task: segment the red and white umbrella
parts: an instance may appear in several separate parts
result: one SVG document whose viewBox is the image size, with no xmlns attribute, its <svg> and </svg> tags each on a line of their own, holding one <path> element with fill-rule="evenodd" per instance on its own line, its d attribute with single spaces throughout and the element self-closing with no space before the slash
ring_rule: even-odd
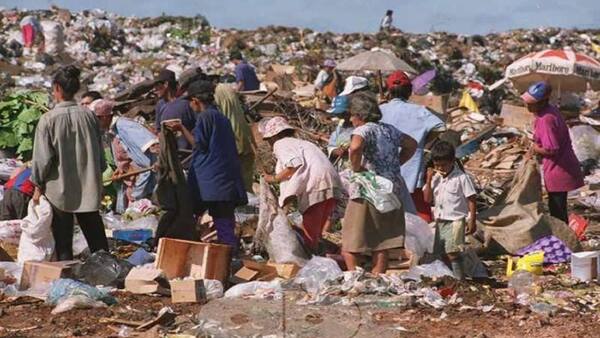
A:
<svg viewBox="0 0 600 338">
<path fill-rule="evenodd" d="M 529 54 L 516 61 L 507 67 L 506 72 L 506 78 L 511 80 L 516 88 L 520 91 L 524 91 L 532 82 L 543 80 L 548 81 L 560 93 L 561 91 L 574 92 L 583 92 L 587 90 L 587 86 L 589 83 L 594 90 L 600 90 L 600 62 L 592 57 L 584 54 L 574 52 L 573 50 L 567 48 L 563 50 L 546 50 Z"/>
</svg>

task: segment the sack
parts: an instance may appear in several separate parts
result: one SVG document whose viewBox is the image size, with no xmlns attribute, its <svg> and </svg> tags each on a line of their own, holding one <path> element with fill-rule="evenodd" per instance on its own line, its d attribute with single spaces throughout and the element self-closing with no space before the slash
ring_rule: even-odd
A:
<svg viewBox="0 0 600 338">
<path fill-rule="evenodd" d="M 44 37 L 45 41 L 45 52 L 51 55 L 56 55 L 61 53 L 64 51 L 65 47 L 63 28 L 61 24 L 57 22 L 51 21 L 42 21 L 41 24 L 43 28 Z"/>
<path fill-rule="evenodd" d="M 350 198 L 355 199 L 360 198 L 364 199 L 373 205 L 380 213 L 387 213 L 393 210 L 402 208 L 402 204 L 393 191 L 394 187 L 393 182 L 384 177 L 378 176 L 371 172 L 361 172 L 359 173 L 353 173 L 350 178 L 351 185 L 350 190 Z"/>
<path fill-rule="evenodd" d="M 41 197 L 38 204 L 34 204 L 33 200 L 29 202 L 27 216 L 22 220 L 21 227 L 22 232 L 19 244 L 19 248 L 17 261 L 20 263 L 31 260 L 36 261 L 47 261 L 51 259 L 55 245 L 54 239 L 52 234 L 51 225 L 53 217 L 52 208 L 50 204 L 45 197 Z"/>
</svg>

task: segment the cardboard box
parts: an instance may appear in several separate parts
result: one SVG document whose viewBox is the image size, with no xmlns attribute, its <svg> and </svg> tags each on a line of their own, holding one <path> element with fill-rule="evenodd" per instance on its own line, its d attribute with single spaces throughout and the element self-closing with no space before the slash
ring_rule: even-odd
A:
<svg viewBox="0 0 600 338">
<path fill-rule="evenodd" d="M 126 277 L 125 282 L 125 289 L 130 292 L 137 294 L 162 293 L 161 294 L 167 293 L 168 283 L 164 276 L 163 272 L 159 269 L 137 268 L 133 268 Z"/>
<path fill-rule="evenodd" d="M 526 107 L 522 106 L 517 106 L 506 103 L 503 102 L 500 115 L 503 121 L 502 123 L 504 126 L 517 128 L 523 130 L 531 129 L 534 119 L 534 115 L 528 111 Z"/>
<path fill-rule="evenodd" d="M 449 96 L 447 95 L 437 96 L 439 95 L 411 95 L 409 101 L 417 104 L 425 106 L 430 109 L 438 113 L 446 114 L 448 104 L 448 100 Z"/>
<path fill-rule="evenodd" d="M 194 277 L 204 279 L 212 279 L 219 280 L 225 285 L 229 272 L 231 246 L 165 238 L 160 238 L 157 250 L 157 258 L 155 266 L 163 271 L 168 279 L 182 278 L 190 276 L 194 265 Z"/>
<path fill-rule="evenodd" d="M 69 278 L 72 273 L 72 268 L 81 262 L 76 260 L 74 261 L 44 262 L 28 261 L 24 263 L 23 270 L 19 286 L 20 290 L 26 290 L 32 288 L 40 287 L 53 281 L 62 278 Z"/>
<path fill-rule="evenodd" d="M 598 268 L 600 256 L 600 251 L 585 251 L 583 252 L 573 253 L 571 256 L 571 274 L 572 278 L 576 278 L 583 281 L 590 281 L 594 279 L 598 278 Z"/>
<path fill-rule="evenodd" d="M 176 279 L 170 281 L 171 287 L 171 291 L 172 303 L 199 303 L 203 304 L 207 302 L 206 297 L 206 291 L 204 287 L 203 279 Z"/>
<path fill-rule="evenodd" d="M 262 281 L 270 281 L 276 278 L 290 279 L 294 277 L 300 269 L 300 267 L 292 263 L 275 263 L 273 262 L 263 263 L 250 260 L 243 260 L 244 265 L 234 276 L 246 282 L 255 280 Z"/>
</svg>

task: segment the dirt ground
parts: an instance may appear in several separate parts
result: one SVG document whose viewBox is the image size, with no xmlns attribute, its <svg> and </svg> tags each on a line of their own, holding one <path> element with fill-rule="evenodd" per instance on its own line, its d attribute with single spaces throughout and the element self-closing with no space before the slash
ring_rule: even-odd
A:
<svg viewBox="0 0 600 338">
<path fill-rule="evenodd" d="M 156 326 L 145 332 L 131 331 L 129 337 L 157 337 L 185 332 L 205 333 L 201 337 L 370 337 L 429 337 L 433 336 L 456 337 L 591 337 L 600 332 L 600 313 L 585 314 L 562 312 L 551 318 L 533 313 L 528 308 L 498 301 L 494 303 L 481 292 L 478 300 L 474 290 L 470 297 L 466 292 L 463 304 L 451 305 L 439 310 L 424 305 L 396 306 L 385 302 L 386 298 L 380 297 L 378 303 L 367 305 L 355 305 L 313 306 L 295 304 L 301 296 L 295 292 L 287 292 L 283 300 L 225 299 L 214 300 L 203 306 L 195 304 L 170 304 L 170 297 L 158 297 L 117 293 L 118 304 L 106 309 L 80 309 L 56 315 L 50 315 L 51 307 L 31 298 L 22 298 L 15 301 L 0 303 L 0 337 L 117 337 L 122 324 L 108 323 L 106 318 L 115 318 L 131 321 L 145 321 L 153 319 L 163 306 L 170 306 L 178 315 L 172 324 L 165 327 Z M 488 312 L 472 309 L 460 310 L 461 305 L 496 305 Z"/>
</svg>

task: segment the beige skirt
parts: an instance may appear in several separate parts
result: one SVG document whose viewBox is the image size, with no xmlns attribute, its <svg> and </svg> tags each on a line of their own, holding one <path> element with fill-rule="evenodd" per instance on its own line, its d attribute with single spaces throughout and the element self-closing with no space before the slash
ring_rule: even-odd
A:
<svg viewBox="0 0 600 338">
<path fill-rule="evenodd" d="M 342 235 L 342 249 L 347 252 L 353 253 L 370 254 L 371 252 L 404 247 L 405 227 L 405 218 L 403 209 L 398 209 L 384 214 L 379 212 L 373 205 L 363 200 L 350 200 L 347 206 L 343 222 Z"/>
</svg>

